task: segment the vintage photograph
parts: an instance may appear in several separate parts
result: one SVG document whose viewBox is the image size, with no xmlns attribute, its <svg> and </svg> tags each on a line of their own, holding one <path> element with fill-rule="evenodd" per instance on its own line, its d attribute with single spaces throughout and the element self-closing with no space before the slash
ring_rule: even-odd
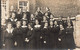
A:
<svg viewBox="0 0 80 50">
<path fill-rule="evenodd" d="M 9 50 L 80 50 L 80 0 L 1 0 L 1 43 L 0 41 L 1 46 L 0 49 Z"/>
</svg>

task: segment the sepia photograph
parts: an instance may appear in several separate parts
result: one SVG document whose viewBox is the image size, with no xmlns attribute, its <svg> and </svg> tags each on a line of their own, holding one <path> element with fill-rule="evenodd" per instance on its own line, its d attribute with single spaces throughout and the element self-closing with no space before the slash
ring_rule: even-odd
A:
<svg viewBox="0 0 80 50">
<path fill-rule="evenodd" d="M 7 50 L 80 50 L 80 0 L 1 0 L 1 23 L 0 40 L 1 38 L 0 43 L 0 49 Z"/>
</svg>

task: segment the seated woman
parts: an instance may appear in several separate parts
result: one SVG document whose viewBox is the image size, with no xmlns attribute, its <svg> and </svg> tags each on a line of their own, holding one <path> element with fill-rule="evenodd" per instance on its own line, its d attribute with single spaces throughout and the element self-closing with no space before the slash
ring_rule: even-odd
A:
<svg viewBox="0 0 80 50">
<path fill-rule="evenodd" d="M 11 23 L 9 22 L 7 25 L 7 27 L 3 34 L 4 39 L 3 37 L 4 42 L 3 45 L 5 49 L 12 49 L 14 45 L 13 40 L 13 32 L 14 28 L 13 28 Z"/>
</svg>

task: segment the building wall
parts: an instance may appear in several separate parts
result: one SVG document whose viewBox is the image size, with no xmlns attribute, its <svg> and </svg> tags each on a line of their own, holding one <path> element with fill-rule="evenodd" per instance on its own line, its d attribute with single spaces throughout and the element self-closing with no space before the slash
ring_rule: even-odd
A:
<svg viewBox="0 0 80 50">
<path fill-rule="evenodd" d="M 66 17 L 69 16 L 76 16 L 78 12 L 77 1 L 78 0 L 36 0 L 37 5 L 35 6 L 39 7 L 38 6 L 42 7 L 43 11 L 45 8 L 45 7 L 49 7 L 50 8 L 52 13 L 53 13 L 55 17 L 62 16 Z"/>
<path fill-rule="evenodd" d="M 55 17 L 64 16 L 62 17 L 73 16 L 73 17 L 80 13 L 80 8 L 79 4 L 80 6 L 80 1 L 78 0 L 29 0 L 30 4 L 30 12 L 33 13 L 35 12 L 37 7 L 41 7 L 43 12 L 45 12 L 45 7 L 49 7 L 50 8 L 52 13 L 53 13 Z M 15 8 L 16 10 L 18 6 L 18 0 L 8 0 L 11 2 L 9 4 L 10 8 L 12 4 Z"/>
</svg>

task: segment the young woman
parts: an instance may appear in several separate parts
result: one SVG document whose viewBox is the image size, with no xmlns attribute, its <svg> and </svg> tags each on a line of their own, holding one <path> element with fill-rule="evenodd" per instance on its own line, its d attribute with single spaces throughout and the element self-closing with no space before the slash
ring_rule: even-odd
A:
<svg viewBox="0 0 80 50">
<path fill-rule="evenodd" d="M 24 48 L 25 48 L 26 42 L 25 41 L 25 37 L 27 37 L 28 28 L 27 25 L 26 21 L 22 21 L 22 27 L 21 25 L 22 29 L 23 36 L 24 42 L 23 40 L 24 44 Z"/>
<path fill-rule="evenodd" d="M 26 35 L 28 36 L 25 37 L 26 47 L 28 49 L 35 49 L 35 43 L 34 34 L 34 30 L 29 22 L 28 27 L 28 31 Z"/>
<path fill-rule="evenodd" d="M 9 22 L 7 25 L 7 27 L 3 34 L 4 35 L 3 38 L 4 36 L 3 41 L 4 41 L 3 45 L 5 49 L 12 49 L 14 44 L 13 43 L 13 32 L 14 28 L 13 28 L 11 23 Z"/>
<path fill-rule="evenodd" d="M 21 7 L 19 10 L 18 8 L 17 16 L 16 17 L 19 22 L 22 18 L 22 12 Z"/>
<path fill-rule="evenodd" d="M 35 23 L 35 19 L 34 14 L 31 14 L 31 16 L 29 22 L 32 23 L 33 27 Z"/>
<path fill-rule="evenodd" d="M 55 46 L 54 42 L 55 44 L 55 37 L 54 30 L 53 21 L 50 21 L 49 25 L 50 23 L 49 28 L 50 40 L 50 47 L 52 50 Z"/>
<path fill-rule="evenodd" d="M 65 44 L 65 30 L 62 24 L 58 25 L 60 26 L 60 30 L 58 36 L 58 48 L 62 49 L 66 49 L 64 48 Z"/>
<path fill-rule="evenodd" d="M 38 20 L 36 18 L 34 28 L 35 35 L 35 39 L 36 47 L 38 50 L 40 47 L 40 41 L 41 29 L 41 25 L 40 25 Z"/>
<path fill-rule="evenodd" d="M 21 26 L 21 21 L 17 21 L 16 26 L 16 27 L 13 32 L 14 42 L 15 47 L 18 48 L 23 48 L 23 43 L 24 39 L 23 38 L 23 34 Z"/>
<path fill-rule="evenodd" d="M 54 34 L 55 44 L 55 48 L 59 47 L 58 46 L 58 36 L 60 29 L 58 24 L 57 21 L 54 21 Z"/>
<path fill-rule="evenodd" d="M 74 31 L 73 26 L 71 26 L 71 23 L 68 23 L 68 25 L 66 29 L 65 40 L 66 38 L 66 48 L 70 49 L 74 49 L 75 47 L 75 45 L 73 33 Z"/>
<path fill-rule="evenodd" d="M 42 48 L 45 49 L 50 49 L 50 42 L 51 44 L 50 38 L 50 34 L 48 24 L 48 22 L 45 22 L 44 26 L 42 30 Z"/>
<path fill-rule="evenodd" d="M 27 17 L 26 13 L 23 13 L 23 15 L 22 20 L 26 20 L 27 21 L 28 20 Z"/>
<path fill-rule="evenodd" d="M 15 13 L 12 13 L 12 15 L 10 19 L 10 21 L 11 21 L 14 28 L 16 27 L 16 21 L 17 21 Z"/>
</svg>

